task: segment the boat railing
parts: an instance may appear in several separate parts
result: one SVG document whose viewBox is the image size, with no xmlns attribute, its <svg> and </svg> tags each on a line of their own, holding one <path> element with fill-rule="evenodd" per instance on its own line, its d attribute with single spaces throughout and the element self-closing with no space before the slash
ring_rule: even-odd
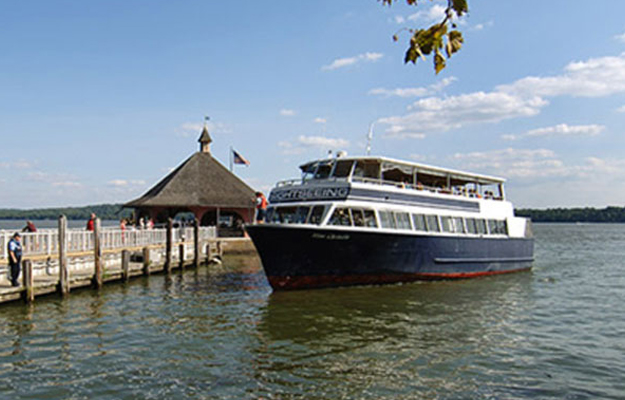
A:
<svg viewBox="0 0 625 400">
<path fill-rule="evenodd" d="M 481 194 L 473 190 L 469 190 L 465 188 L 460 189 L 456 188 L 451 189 L 446 187 L 427 186 L 420 183 L 415 184 L 404 182 L 392 181 L 378 178 L 360 177 L 352 177 L 351 180 L 344 178 L 311 179 L 310 181 L 346 181 L 399 188 L 404 189 L 451 195 L 462 197 L 477 198 L 489 200 L 503 200 L 501 196 L 496 196 L 491 192 L 487 191 Z M 300 185 L 304 183 L 301 178 L 278 181 L 276 188 Z"/>
<path fill-rule="evenodd" d="M 108 250 L 159 245 L 165 245 L 167 238 L 167 229 L 135 229 L 103 228 L 100 232 L 101 248 Z M 58 253 L 59 238 L 57 229 L 42 229 L 35 232 L 20 232 L 24 256 L 50 256 Z M 67 253 L 76 253 L 92 251 L 94 247 L 94 232 L 81 229 L 67 229 Z M 193 227 L 182 227 L 172 229 L 172 240 L 176 242 L 193 240 Z M 15 231 L 5 230 L 0 230 L 0 260 L 7 258 L 7 246 Z M 200 240 L 205 240 L 217 237 L 216 227 L 199 227 Z"/>
<path fill-rule="evenodd" d="M 483 195 L 476 192 L 473 192 L 464 188 L 461 190 L 455 188 L 453 189 L 442 187 L 428 186 L 420 183 L 414 184 L 403 182 L 392 181 L 376 178 L 356 177 L 352 177 L 351 181 L 370 184 L 387 186 L 418 191 L 425 191 L 442 194 L 459 196 L 463 197 L 478 198 L 497 200 L 503 200 L 503 198 L 494 196 L 491 192 L 488 192 Z"/>
<path fill-rule="evenodd" d="M 301 178 L 297 178 L 295 179 L 291 179 L 279 181 L 276 183 L 276 187 L 279 188 L 281 187 L 292 186 L 300 184 L 302 181 L 302 179 Z"/>
</svg>

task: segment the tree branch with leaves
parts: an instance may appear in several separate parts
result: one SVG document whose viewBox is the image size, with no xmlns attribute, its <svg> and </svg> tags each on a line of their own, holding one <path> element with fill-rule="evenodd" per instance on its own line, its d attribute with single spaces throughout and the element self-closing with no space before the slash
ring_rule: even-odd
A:
<svg viewBox="0 0 625 400">
<path fill-rule="evenodd" d="M 434 70 L 437 74 L 446 67 L 447 60 L 454 54 L 460 50 L 464 41 L 462 34 L 457 28 L 455 21 L 468 12 L 468 0 L 447 0 L 447 6 L 445 10 L 443 20 L 425 29 L 407 29 L 411 34 L 409 45 L 404 58 L 405 63 L 411 62 L 416 65 L 418 57 L 425 61 L 427 56 L 433 55 Z M 391 6 L 396 0 L 379 0 L 385 5 Z M 418 0 L 405 0 L 409 6 L 417 6 Z M 394 34 L 392 39 L 398 42 L 398 34 Z"/>
</svg>

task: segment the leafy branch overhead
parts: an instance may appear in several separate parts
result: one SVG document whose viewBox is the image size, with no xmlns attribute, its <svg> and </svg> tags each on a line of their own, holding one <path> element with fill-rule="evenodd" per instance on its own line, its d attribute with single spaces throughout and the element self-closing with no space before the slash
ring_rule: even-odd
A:
<svg viewBox="0 0 625 400">
<path fill-rule="evenodd" d="M 459 51 L 464 41 L 462 34 L 457 28 L 454 19 L 461 17 L 468 12 L 468 0 L 447 0 L 447 6 L 445 10 L 443 20 L 425 29 L 407 29 L 411 34 L 410 42 L 404 58 L 405 63 L 411 62 L 415 65 L 418 58 L 425 60 L 427 56 L 433 55 L 433 61 L 436 74 L 445 68 L 447 60 L 455 53 Z M 407 4 L 411 6 L 417 6 L 418 0 L 406 0 Z M 395 0 L 379 0 L 384 4 L 391 6 Z M 393 37 L 394 42 L 398 40 L 398 36 L 396 33 Z"/>
</svg>

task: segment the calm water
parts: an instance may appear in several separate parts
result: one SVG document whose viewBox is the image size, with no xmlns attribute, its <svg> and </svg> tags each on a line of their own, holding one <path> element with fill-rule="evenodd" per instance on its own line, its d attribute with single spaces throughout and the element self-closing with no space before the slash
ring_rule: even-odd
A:
<svg viewBox="0 0 625 400">
<path fill-rule="evenodd" d="M 625 225 L 535 225 L 537 261 L 533 272 L 475 280 L 272 293 L 261 273 L 207 273 L 206 269 L 173 275 L 170 279 L 160 276 L 107 287 L 99 294 L 87 291 L 73 293 L 68 300 L 40 299 L 31 308 L 20 304 L 0 306 L 0 398 L 126 399 L 145 398 L 244 399 L 625 399 Z"/>
</svg>

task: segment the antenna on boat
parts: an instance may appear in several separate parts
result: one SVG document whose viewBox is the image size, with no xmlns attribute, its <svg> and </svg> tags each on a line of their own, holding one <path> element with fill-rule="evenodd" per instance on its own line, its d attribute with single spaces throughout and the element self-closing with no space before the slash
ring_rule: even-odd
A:
<svg viewBox="0 0 625 400">
<path fill-rule="evenodd" d="M 373 127 L 376 121 L 374 121 L 370 124 L 369 131 L 367 137 L 366 154 L 369 155 L 370 155 L 371 149 L 371 143 L 373 136 Z"/>
</svg>

